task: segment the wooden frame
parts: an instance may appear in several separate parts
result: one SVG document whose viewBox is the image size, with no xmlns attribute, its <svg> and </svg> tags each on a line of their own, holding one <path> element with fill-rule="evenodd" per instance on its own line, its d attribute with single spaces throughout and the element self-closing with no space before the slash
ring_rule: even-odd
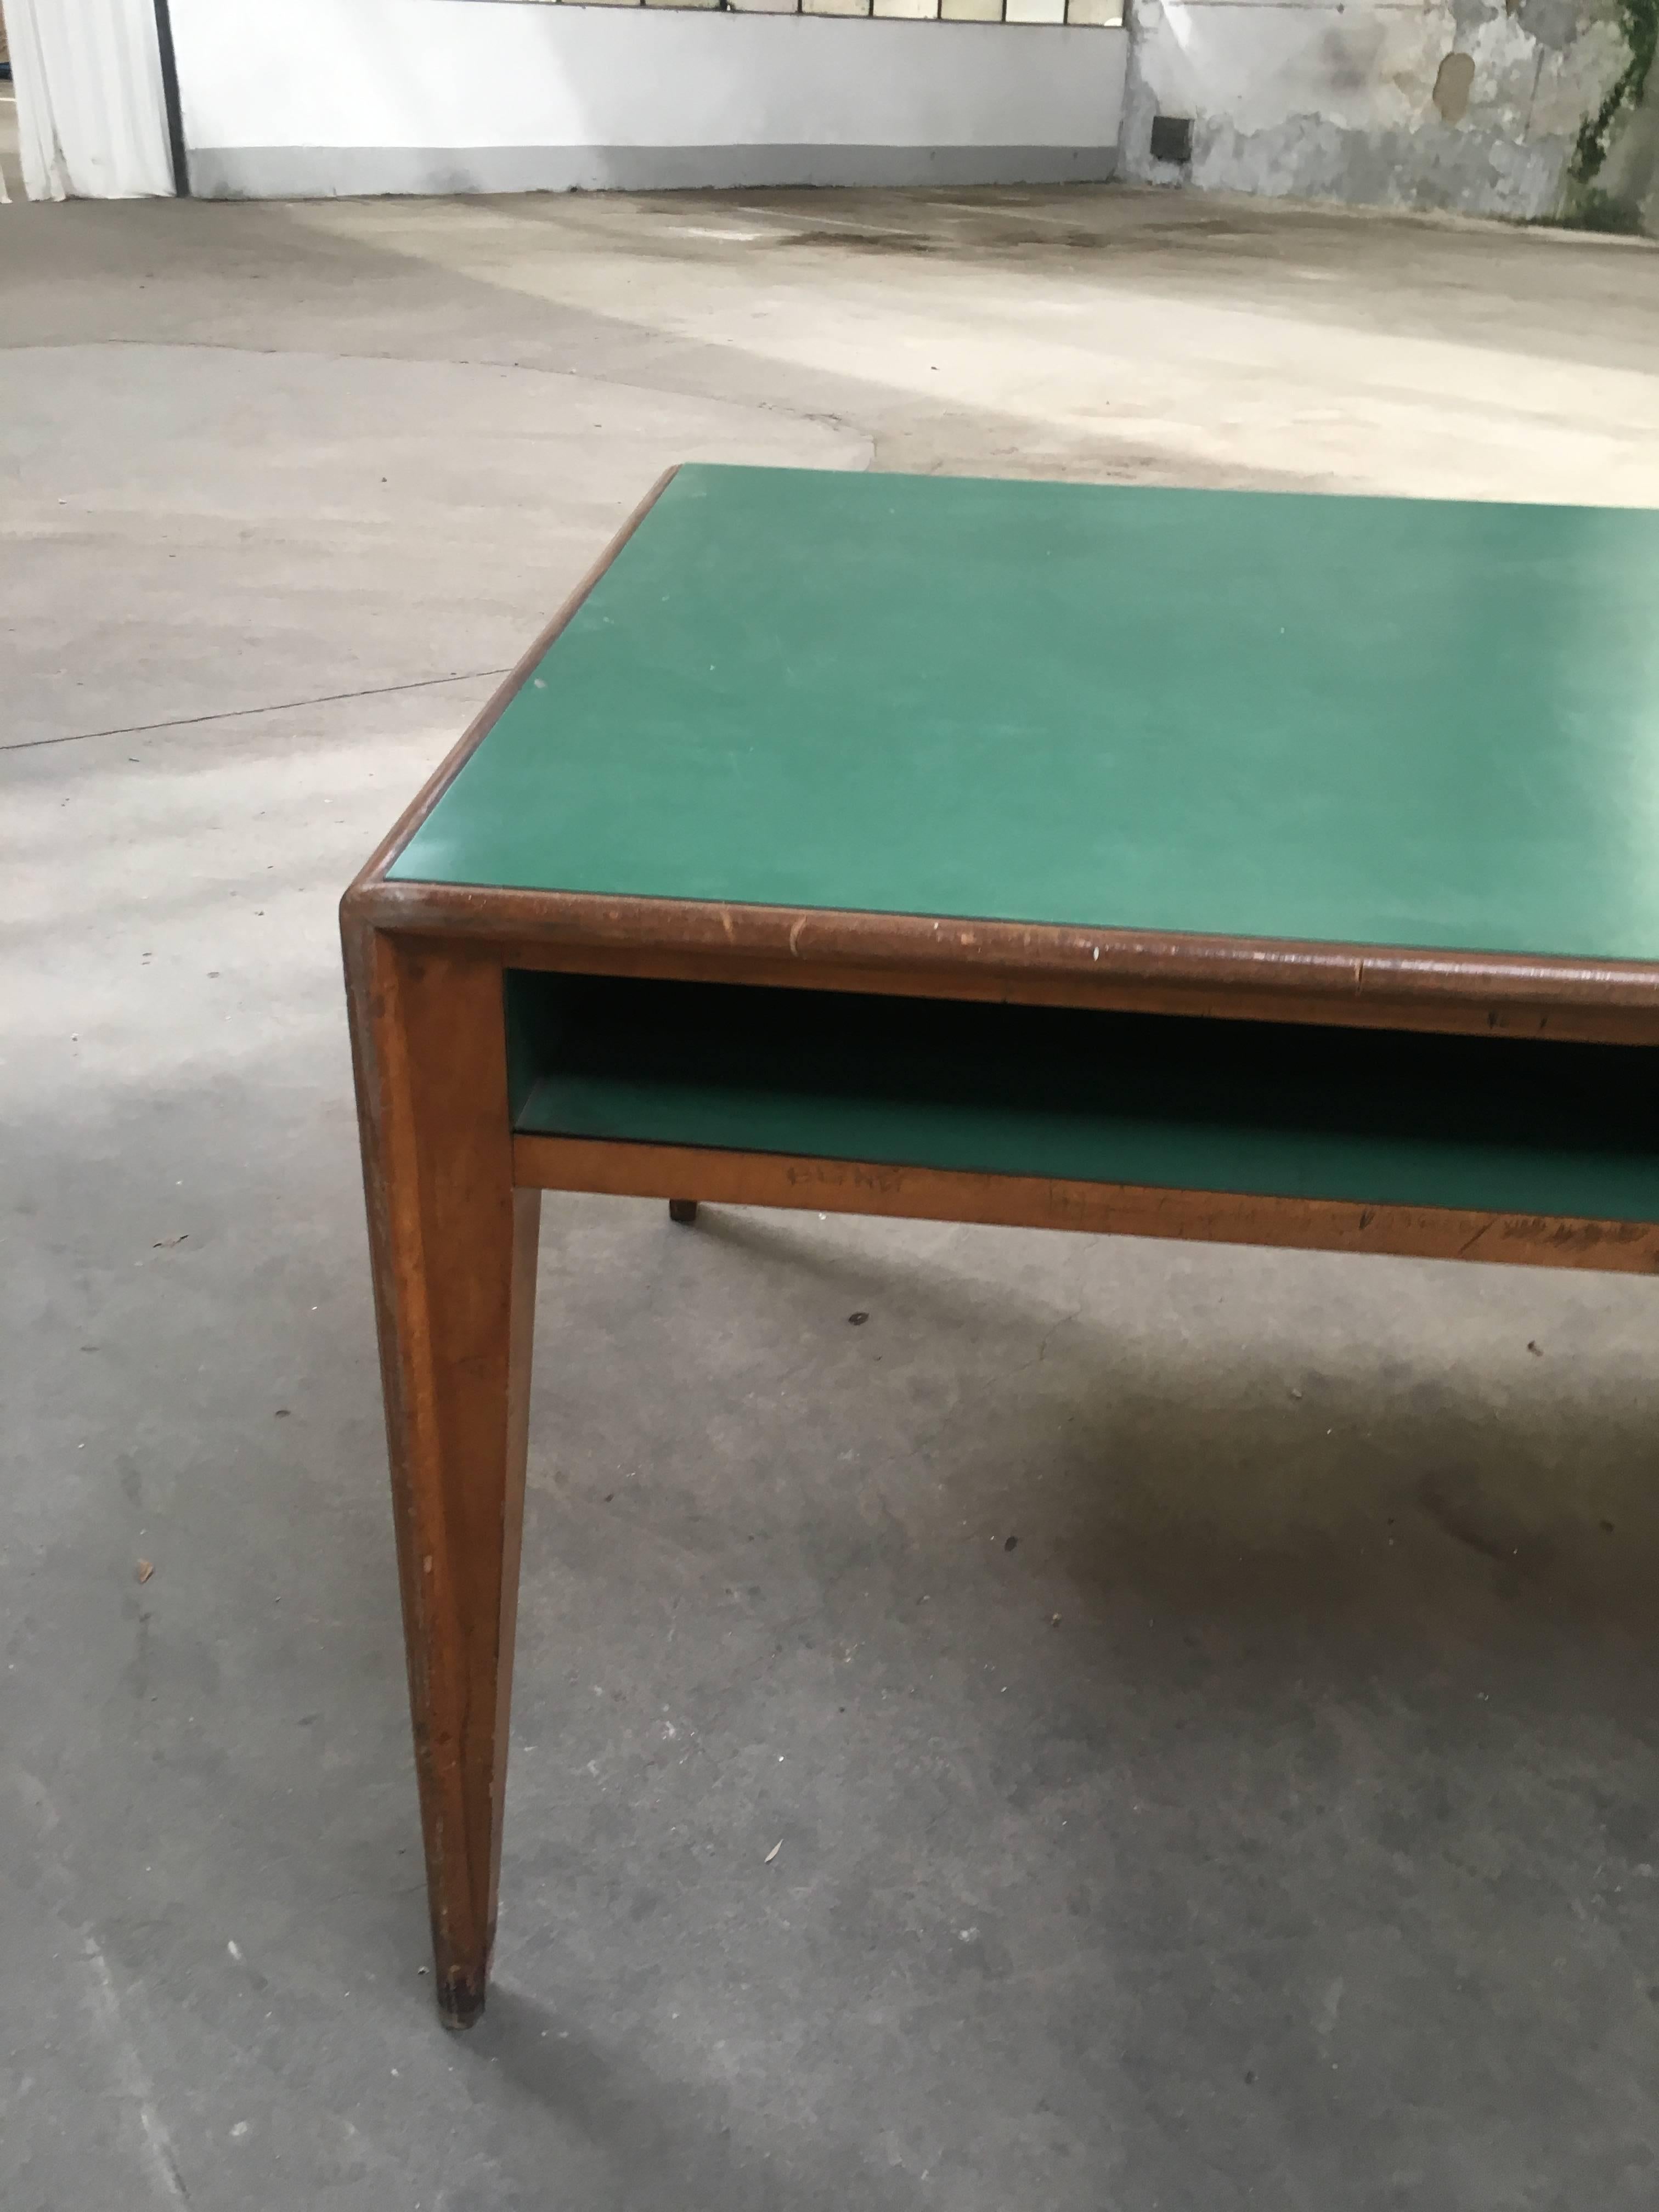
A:
<svg viewBox="0 0 1659 2212">
<path fill-rule="evenodd" d="M 1273 1247 L 1577 1267 L 1642 1273 L 1659 1273 L 1659 1224 L 1197 1191 L 668 1146 L 519 1134 L 513 1141 L 514 1175 L 519 1188 L 674 1199 L 690 1190 L 708 1202 Z"/>
<path fill-rule="evenodd" d="M 657 1196 L 690 1219 L 698 1200 L 1646 1273 L 1659 1270 L 1659 1225 L 1150 1188 L 756 1153 L 512 1133 L 507 1087 L 504 971 L 531 969 L 1316 1024 L 1638 1044 L 1659 1043 L 1659 965 L 1323 945 L 440 885 L 389 880 L 386 871 L 663 490 L 665 477 L 409 808 L 345 895 L 342 915 L 440 2012 L 450 2026 L 467 2026 L 483 2007 L 495 1923 L 523 1492 L 538 1216 L 543 1188 Z"/>
</svg>

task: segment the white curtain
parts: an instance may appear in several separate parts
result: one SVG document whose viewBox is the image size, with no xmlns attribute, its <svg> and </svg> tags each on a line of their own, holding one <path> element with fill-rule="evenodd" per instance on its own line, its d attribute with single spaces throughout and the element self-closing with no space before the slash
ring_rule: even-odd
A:
<svg viewBox="0 0 1659 2212">
<path fill-rule="evenodd" d="M 171 195 L 173 189 L 153 0 L 4 0 L 16 96 L 24 188 L 32 200 Z"/>
</svg>

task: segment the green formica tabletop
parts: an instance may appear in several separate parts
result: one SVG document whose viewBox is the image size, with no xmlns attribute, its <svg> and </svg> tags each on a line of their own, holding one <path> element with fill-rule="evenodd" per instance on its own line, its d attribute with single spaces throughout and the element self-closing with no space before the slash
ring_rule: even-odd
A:
<svg viewBox="0 0 1659 2212">
<path fill-rule="evenodd" d="M 1088 486 L 690 465 L 681 470 L 387 872 L 392 880 L 1607 960 L 1659 957 L 1659 514 L 1636 511 Z"/>
</svg>

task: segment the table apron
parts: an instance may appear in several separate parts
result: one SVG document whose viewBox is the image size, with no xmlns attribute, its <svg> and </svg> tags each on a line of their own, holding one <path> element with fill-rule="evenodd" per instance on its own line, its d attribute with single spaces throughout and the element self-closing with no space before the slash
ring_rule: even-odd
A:
<svg viewBox="0 0 1659 2212">
<path fill-rule="evenodd" d="M 640 1142 L 519 1134 L 513 1139 L 513 1176 L 520 1188 L 1136 1236 L 1249 1245 L 1572 1267 L 1636 1273 L 1659 1273 L 1659 1224 L 1106 1183 Z"/>
</svg>

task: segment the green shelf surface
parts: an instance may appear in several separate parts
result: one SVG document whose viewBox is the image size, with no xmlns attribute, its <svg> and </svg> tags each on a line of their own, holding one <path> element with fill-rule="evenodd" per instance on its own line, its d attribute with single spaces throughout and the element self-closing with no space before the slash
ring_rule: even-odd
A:
<svg viewBox="0 0 1659 2212">
<path fill-rule="evenodd" d="M 526 1133 L 642 1141 L 1169 1188 L 1638 1222 L 1659 1221 L 1659 1062 L 1641 1048 L 1362 1031 L 715 986 L 514 975 L 507 990 L 515 1127 Z"/>
<path fill-rule="evenodd" d="M 681 471 L 391 869 L 393 878 L 735 902 L 1614 959 L 1659 957 L 1659 514 L 1635 511 L 1173 490 L 697 466 Z"/>
</svg>

